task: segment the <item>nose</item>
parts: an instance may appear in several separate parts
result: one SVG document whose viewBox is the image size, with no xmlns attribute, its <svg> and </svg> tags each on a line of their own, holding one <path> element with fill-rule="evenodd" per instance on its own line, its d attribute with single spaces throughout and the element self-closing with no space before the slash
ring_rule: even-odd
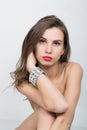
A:
<svg viewBox="0 0 87 130">
<path fill-rule="evenodd" d="M 52 53 L 52 46 L 48 44 L 47 46 L 46 44 L 46 50 L 45 48 L 46 53 Z"/>
</svg>

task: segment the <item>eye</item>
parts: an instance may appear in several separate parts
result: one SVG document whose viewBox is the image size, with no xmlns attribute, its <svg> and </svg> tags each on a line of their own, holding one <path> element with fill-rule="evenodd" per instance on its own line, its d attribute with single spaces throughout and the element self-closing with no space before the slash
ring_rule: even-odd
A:
<svg viewBox="0 0 87 130">
<path fill-rule="evenodd" d="M 53 44 L 57 46 L 61 45 L 62 44 L 58 41 L 54 41 L 54 43 Z"/>
<path fill-rule="evenodd" d="M 45 39 L 41 38 L 40 37 L 39 43 L 43 44 L 47 41 Z"/>
</svg>

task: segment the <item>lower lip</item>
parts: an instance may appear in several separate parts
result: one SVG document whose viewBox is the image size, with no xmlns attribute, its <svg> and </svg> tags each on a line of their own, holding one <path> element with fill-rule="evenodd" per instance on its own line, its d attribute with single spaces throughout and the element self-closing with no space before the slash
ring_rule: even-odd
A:
<svg viewBox="0 0 87 130">
<path fill-rule="evenodd" d="M 50 57 L 44 57 L 42 58 L 46 61 L 51 61 L 53 59 Z"/>
</svg>

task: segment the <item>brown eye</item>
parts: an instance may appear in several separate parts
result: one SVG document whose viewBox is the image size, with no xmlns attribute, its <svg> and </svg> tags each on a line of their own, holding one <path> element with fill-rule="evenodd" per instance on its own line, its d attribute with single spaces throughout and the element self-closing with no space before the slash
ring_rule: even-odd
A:
<svg viewBox="0 0 87 130">
<path fill-rule="evenodd" d="M 44 43 L 45 41 L 44 40 L 40 40 L 40 43 Z"/>
<path fill-rule="evenodd" d="M 40 37 L 39 43 L 44 44 L 46 42 L 45 39 L 41 38 Z"/>
<path fill-rule="evenodd" d="M 57 41 L 56 42 L 55 40 L 54 45 L 59 46 L 61 43 Z"/>
</svg>

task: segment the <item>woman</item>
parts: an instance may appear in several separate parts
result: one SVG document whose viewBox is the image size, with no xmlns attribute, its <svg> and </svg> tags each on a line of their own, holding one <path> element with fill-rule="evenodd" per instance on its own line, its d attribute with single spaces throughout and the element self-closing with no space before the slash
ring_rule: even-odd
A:
<svg viewBox="0 0 87 130">
<path fill-rule="evenodd" d="M 62 21 L 54 15 L 50 15 L 43 18 L 38 21 L 30 30 L 26 36 L 23 42 L 22 51 L 21 56 L 16 69 L 13 73 L 14 85 L 18 90 L 20 92 L 28 98 L 31 104 L 34 111 L 16 130 L 70 130 L 71 124 L 73 120 L 74 115 L 76 106 L 79 98 L 81 86 L 81 82 L 83 71 L 81 66 L 77 63 L 73 62 L 69 62 L 70 52 L 69 35 L 66 27 Z"/>
</svg>

